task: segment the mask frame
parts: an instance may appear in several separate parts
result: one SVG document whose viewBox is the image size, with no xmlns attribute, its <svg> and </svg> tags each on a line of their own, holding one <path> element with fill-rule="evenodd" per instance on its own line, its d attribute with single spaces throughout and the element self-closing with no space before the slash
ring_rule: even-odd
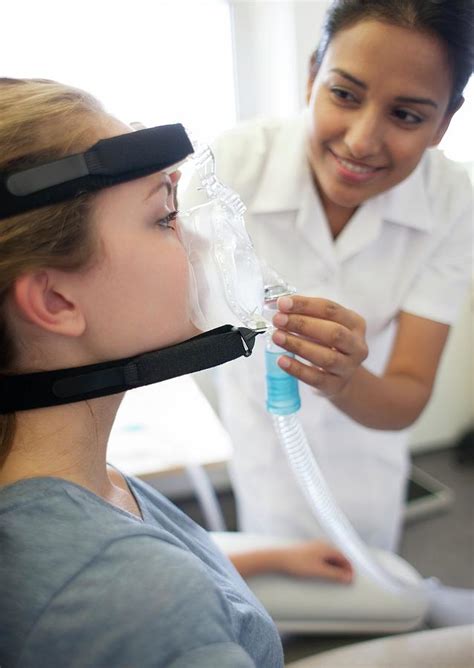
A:
<svg viewBox="0 0 474 668">
<path fill-rule="evenodd" d="M 80 195 L 146 176 L 159 171 L 175 171 L 184 160 L 193 153 L 193 146 L 182 124 L 177 123 L 139 130 L 99 141 L 86 151 L 55 160 L 27 166 L 22 165 L 0 174 L 0 220 L 9 217 L 32 210 L 69 200 Z"/>
</svg>

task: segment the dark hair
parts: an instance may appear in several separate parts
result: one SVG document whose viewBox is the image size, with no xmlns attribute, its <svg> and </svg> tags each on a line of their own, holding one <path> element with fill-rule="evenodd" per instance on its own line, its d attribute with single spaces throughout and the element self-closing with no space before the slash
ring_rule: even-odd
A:
<svg viewBox="0 0 474 668">
<path fill-rule="evenodd" d="M 310 77 L 314 78 L 333 37 L 340 31 L 364 20 L 377 20 L 403 27 L 415 29 L 436 36 L 445 46 L 453 74 L 453 86 L 450 103 L 450 109 L 456 107 L 473 70 L 474 56 L 473 11 L 474 7 L 473 0 L 335 0 L 327 11 L 322 33 L 322 37 L 317 48 L 310 58 Z"/>
</svg>

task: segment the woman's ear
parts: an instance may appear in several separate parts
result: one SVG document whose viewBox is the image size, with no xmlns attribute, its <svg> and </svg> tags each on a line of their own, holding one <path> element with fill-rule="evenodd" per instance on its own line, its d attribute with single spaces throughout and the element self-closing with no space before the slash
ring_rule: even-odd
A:
<svg viewBox="0 0 474 668">
<path fill-rule="evenodd" d="M 85 329 L 85 322 L 84 315 L 72 296 L 68 294 L 60 278 L 62 272 L 47 269 L 23 275 L 17 279 L 13 287 L 13 301 L 17 314 L 22 320 L 35 325 L 46 331 L 67 336 L 76 337 L 81 335 Z"/>
<path fill-rule="evenodd" d="M 433 146 L 437 146 L 441 141 L 448 128 L 453 117 L 456 112 L 461 108 L 464 103 L 464 97 L 461 96 L 459 100 L 454 109 L 446 112 L 440 124 L 430 145 Z"/>
</svg>

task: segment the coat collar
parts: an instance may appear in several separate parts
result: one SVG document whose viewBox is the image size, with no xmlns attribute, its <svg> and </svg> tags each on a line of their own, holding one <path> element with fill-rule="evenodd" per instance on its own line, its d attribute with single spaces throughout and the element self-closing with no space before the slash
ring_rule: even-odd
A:
<svg viewBox="0 0 474 668">
<path fill-rule="evenodd" d="M 422 231 L 429 231 L 433 224 L 433 212 L 431 208 L 427 190 L 427 171 L 429 167 L 429 152 L 422 159 L 413 172 L 401 183 L 376 198 L 381 200 L 381 213 L 384 220 L 413 228 Z"/>
<path fill-rule="evenodd" d="M 306 156 L 306 143 L 308 120 L 308 113 L 306 109 L 302 114 L 283 123 L 277 131 L 272 142 L 265 168 L 249 207 L 251 214 L 273 213 L 299 210 L 304 197 L 308 182 L 311 178 Z M 374 198 L 359 209 L 360 214 L 367 208 L 371 211 L 371 217 L 378 214 L 381 222 L 386 221 L 424 231 L 431 230 L 433 216 L 427 194 L 425 176 L 430 156 L 425 155 L 414 171 L 404 181 L 388 191 Z"/>
</svg>

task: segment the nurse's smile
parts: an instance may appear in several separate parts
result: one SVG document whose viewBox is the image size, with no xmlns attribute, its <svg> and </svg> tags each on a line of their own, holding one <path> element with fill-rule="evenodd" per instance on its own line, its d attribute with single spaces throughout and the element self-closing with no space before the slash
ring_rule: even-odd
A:
<svg viewBox="0 0 474 668">
<path fill-rule="evenodd" d="M 329 148 L 328 153 L 335 170 L 336 175 L 348 183 L 356 184 L 365 183 L 372 180 L 384 167 L 371 166 L 371 165 L 340 156 L 333 150 Z"/>
</svg>

